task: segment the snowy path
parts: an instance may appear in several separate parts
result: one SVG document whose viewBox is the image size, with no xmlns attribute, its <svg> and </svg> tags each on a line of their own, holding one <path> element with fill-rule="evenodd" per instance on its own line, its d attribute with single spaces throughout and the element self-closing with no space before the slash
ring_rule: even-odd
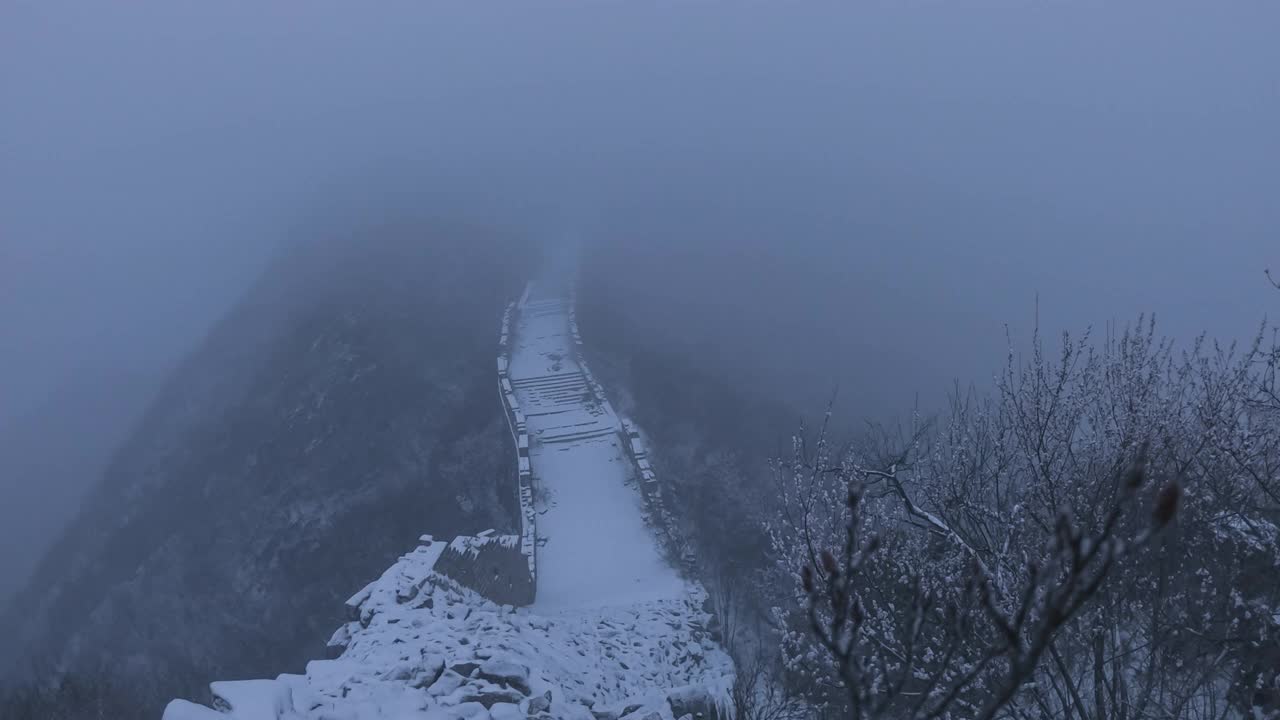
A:
<svg viewBox="0 0 1280 720">
<path fill-rule="evenodd" d="M 509 377 L 525 416 L 530 438 L 530 460 L 539 497 L 538 509 L 537 592 L 532 611 L 546 613 L 682 597 L 688 592 L 684 583 L 664 561 L 643 518 L 642 500 L 632 481 L 632 469 L 619 440 L 619 422 L 611 407 L 594 399 L 580 367 L 573 358 L 566 302 L 562 298 L 541 296 L 535 287 L 522 307 L 516 329 Z"/>
</svg>

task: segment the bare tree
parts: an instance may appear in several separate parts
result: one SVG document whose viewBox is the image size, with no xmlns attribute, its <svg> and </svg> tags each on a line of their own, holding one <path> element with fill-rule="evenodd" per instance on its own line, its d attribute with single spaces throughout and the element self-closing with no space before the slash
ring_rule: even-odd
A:
<svg viewBox="0 0 1280 720">
<path fill-rule="evenodd" d="M 731 694 L 734 720 L 800 720 L 808 715 L 808 708 L 797 698 L 787 693 L 777 681 L 777 675 L 773 666 L 777 659 L 761 645 L 755 645 L 754 651 L 744 657 L 740 654 L 735 660 L 735 679 Z"/>
<path fill-rule="evenodd" d="M 1136 327 L 1095 340 L 1065 338 L 1056 354 L 1044 352 L 1037 337 L 1025 362 L 1012 351 L 993 394 L 957 390 L 947 413 L 933 424 L 916 420 L 905 432 L 874 432 L 838 448 L 819 430 L 816 438 L 796 439 L 792 456 L 774 471 L 781 508 L 772 522 L 774 614 L 788 687 L 822 711 L 851 713 L 850 683 L 826 642 L 853 649 L 850 662 L 863 680 L 864 716 L 928 714 L 957 686 L 943 714 L 976 717 L 1018 677 L 1021 681 L 997 714 L 1036 719 L 1190 718 L 1256 715 L 1280 710 L 1280 573 L 1280 512 L 1271 491 L 1280 486 L 1280 416 L 1267 392 L 1274 387 L 1275 342 L 1221 347 L 1200 339 L 1180 351 L 1155 335 L 1153 322 L 1142 320 Z M 1155 535 L 1155 497 L 1126 489 L 1136 463 L 1145 476 L 1179 479 L 1177 523 Z M 840 632 L 832 632 L 824 547 L 860 609 L 849 608 Z M 801 590 L 806 566 L 827 641 L 812 632 L 813 596 Z M 843 565 L 851 527 L 857 528 L 856 573 Z M 860 643 L 848 644 L 858 614 Z M 1022 645 L 1008 641 L 1007 627 L 1016 630 Z M 964 674 L 986 663 L 967 685 Z M 849 487 L 856 488 L 857 504 L 848 504 Z"/>
<path fill-rule="evenodd" d="M 1032 676 L 1058 632 L 1092 599 L 1120 559 L 1144 548 L 1174 516 L 1180 492 L 1177 483 L 1166 484 L 1159 494 L 1150 526 L 1134 538 L 1122 539 L 1118 533 L 1122 514 L 1132 510 L 1137 490 L 1143 485 L 1145 453 L 1141 453 L 1123 483 L 1124 493 L 1097 533 L 1074 528 L 1066 512 L 1059 516 L 1045 566 L 1029 562 L 1017 602 L 1009 609 L 997 597 L 990 574 L 977 556 L 964 594 L 974 600 L 967 608 L 956 604 L 939 613 L 932 598 L 916 584 L 911 604 L 898 623 L 909 630 L 894 663 L 884 662 L 870 645 L 876 641 L 864 635 L 868 615 L 860 593 L 862 571 L 880 548 L 879 536 L 863 529 L 862 501 L 870 477 L 896 483 L 894 471 L 859 471 L 847 477 L 849 517 L 842 548 L 821 551 L 819 564 L 801 570 L 813 631 L 834 660 L 847 691 L 851 718 L 939 718 L 957 709 L 967 716 L 983 719 L 995 717 Z M 965 615 L 980 609 L 982 618 Z M 913 508 L 912 513 L 929 518 L 928 514 Z"/>
</svg>

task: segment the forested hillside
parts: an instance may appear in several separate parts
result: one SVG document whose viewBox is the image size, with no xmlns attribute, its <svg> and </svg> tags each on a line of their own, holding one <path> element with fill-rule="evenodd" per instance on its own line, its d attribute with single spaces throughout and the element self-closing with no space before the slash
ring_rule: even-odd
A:
<svg viewBox="0 0 1280 720">
<path fill-rule="evenodd" d="M 0 653 L 14 676 L 62 667 L 131 696 L 138 717 L 157 716 L 163 700 L 176 695 L 199 696 L 211 678 L 281 671 L 318 655 L 347 595 L 376 575 L 423 532 L 454 533 L 510 528 L 515 517 L 509 492 L 498 492 L 511 469 L 506 427 L 493 393 L 492 353 L 496 323 L 506 299 L 520 288 L 514 271 L 521 247 L 492 233 L 466 227 L 378 228 L 336 240 L 304 245 L 283 257 L 175 372 L 112 462 L 88 503 L 0 623 L 7 641 Z"/>
</svg>

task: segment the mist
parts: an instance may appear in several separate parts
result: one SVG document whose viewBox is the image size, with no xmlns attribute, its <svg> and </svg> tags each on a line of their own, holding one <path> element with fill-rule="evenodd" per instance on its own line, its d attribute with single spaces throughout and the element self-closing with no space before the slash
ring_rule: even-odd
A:
<svg viewBox="0 0 1280 720">
<path fill-rule="evenodd" d="M 807 3 L 494 4 L 485 6 L 138 2 L 125 4 L 9 2 L 0 11 L 0 429 L 12 439 L 38 415 L 57 417 L 38 449 L 40 456 L 97 448 L 74 470 L 12 470 L 27 461 L 3 457 L 0 481 L 0 579 L 16 587 L 170 369 L 257 277 L 282 245 L 365 223 L 439 216 L 512 228 L 553 246 L 582 246 L 592 272 L 609 273 L 642 339 L 702 353 L 763 393 L 803 407 L 822 402 L 837 385 L 849 414 L 874 418 L 938 400 L 953 380 L 982 383 L 1004 359 L 1006 323 L 1024 340 L 1038 321 L 1046 334 L 1125 323 L 1153 311 L 1167 334 L 1248 340 L 1277 302 L 1262 269 L 1280 266 L 1280 45 L 1280 9 L 1269 3 Z M 86 411 L 86 386 L 102 389 L 112 400 Z"/>
</svg>

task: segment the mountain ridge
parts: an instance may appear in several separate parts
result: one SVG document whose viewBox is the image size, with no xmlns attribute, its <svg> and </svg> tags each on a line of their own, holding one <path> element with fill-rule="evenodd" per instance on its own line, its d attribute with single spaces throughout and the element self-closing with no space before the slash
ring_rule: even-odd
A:
<svg viewBox="0 0 1280 720">
<path fill-rule="evenodd" d="M 114 458 L 86 505 L 0 621 L 10 639 L 3 664 L 14 678 L 34 669 L 35 658 L 72 672 L 110 663 L 113 670 L 147 680 L 155 704 L 224 672 L 296 666 L 324 641 L 316 631 L 330 625 L 350 587 L 367 581 L 424 529 L 469 533 L 514 522 L 496 487 L 505 476 L 504 425 L 488 372 L 493 320 L 512 291 L 522 245 L 492 230 L 448 228 L 382 230 L 293 251 L 281 258 L 175 371 Z"/>
</svg>

